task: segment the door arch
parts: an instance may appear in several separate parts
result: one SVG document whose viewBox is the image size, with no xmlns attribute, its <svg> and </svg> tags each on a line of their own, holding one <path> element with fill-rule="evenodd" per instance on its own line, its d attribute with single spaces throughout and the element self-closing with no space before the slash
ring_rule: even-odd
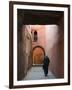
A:
<svg viewBox="0 0 72 90">
<path fill-rule="evenodd" d="M 43 63 L 43 60 L 45 55 L 45 51 L 43 47 L 41 46 L 35 46 L 32 51 L 33 53 L 32 52 L 33 63 L 34 65 L 38 65 Z"/>
</svg>

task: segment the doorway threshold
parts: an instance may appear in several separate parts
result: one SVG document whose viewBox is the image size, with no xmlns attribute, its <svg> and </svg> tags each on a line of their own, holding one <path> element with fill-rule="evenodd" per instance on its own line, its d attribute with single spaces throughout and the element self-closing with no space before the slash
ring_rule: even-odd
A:
<svg viewBox="0 0 72 90">
<path fill-rule="evenodd" d="M 44 64 L 34 64 L 31 66 L 42 66 Z"/>
</svg>

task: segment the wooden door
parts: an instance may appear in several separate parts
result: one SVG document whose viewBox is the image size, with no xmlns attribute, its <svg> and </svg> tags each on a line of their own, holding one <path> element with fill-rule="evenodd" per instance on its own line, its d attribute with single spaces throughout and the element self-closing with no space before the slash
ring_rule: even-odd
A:
<svg viewBox="0 0 72 90">
<path fill-rule="evenodd" d="M 44 51 L 41 49 L 43 48 L 37 47 L 33 50 L 33 64 L 42 64 L 43 62 L 44 55 Z"/>
</svg>

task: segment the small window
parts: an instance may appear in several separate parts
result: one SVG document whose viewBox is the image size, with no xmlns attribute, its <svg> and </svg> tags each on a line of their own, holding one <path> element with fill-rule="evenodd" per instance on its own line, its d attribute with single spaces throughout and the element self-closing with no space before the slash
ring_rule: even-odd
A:
<svg viewBox="0 0 72 90">
<path fill-rule="evenodd" d="M 34 31 L 34 41 L 36 42 L 38 39 L 37 31 Z"/>
</svg>

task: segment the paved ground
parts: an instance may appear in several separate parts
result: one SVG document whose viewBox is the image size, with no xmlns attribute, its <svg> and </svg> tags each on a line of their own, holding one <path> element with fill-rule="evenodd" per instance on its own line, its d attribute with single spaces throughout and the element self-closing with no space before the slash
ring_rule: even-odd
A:
<svg viewBox="0 0 72 90">
<path fill-rule="evenodd" d="M 55 79 L 55 76 L 49 71 L 48 75 L 49 76 L 45 77 L 44 72 L 41 66 L 35 66 L 31 68 L 27 73 L 26 78 L 25 76 L 24 80 L 38 80 L 41 79 L 39 80 L 44 79 Z"/>
</svg>

